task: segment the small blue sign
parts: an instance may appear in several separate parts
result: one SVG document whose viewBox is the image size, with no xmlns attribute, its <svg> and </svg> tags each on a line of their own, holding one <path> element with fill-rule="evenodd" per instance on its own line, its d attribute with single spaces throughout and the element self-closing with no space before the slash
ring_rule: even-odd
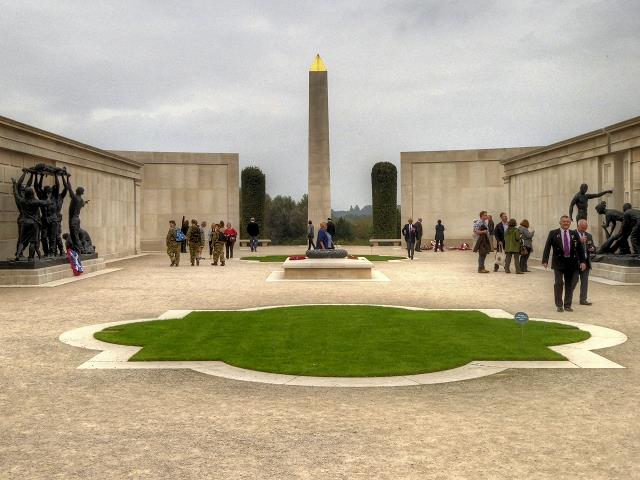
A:
<svg viewBox="0 0 640 480">
<path fill-rule="evenodd" d="M 518 324 L 523 325 L 529 321 L 529 319 L 528 315 L 524 312 L 517 312 L 514 316 L 515 320 Z"/>
</svg>

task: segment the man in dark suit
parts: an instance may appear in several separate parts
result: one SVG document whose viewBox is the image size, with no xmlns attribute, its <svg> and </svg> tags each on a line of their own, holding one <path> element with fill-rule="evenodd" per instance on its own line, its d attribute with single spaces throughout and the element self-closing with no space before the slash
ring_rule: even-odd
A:
<svg viewBox="0 0 640 480">
<path fill-rule="evenodd" d="M 415 251 L 421 252 L 421 240 L 423 233 L 422 218 L 418 218 L 418 220 L 414 225 L 416 232 Z"/>
<path fill-rule="evenodd" d="M 577 281 L 578 272 L 586 269 L 586 252 L 583 247 L 578 233 L 569 229 L 571 221 L 568 215 L 563 215 L 560 220 L 560 228 L 550 231 L 545 246 L 542 258 L 542 265 L 547 269 L 550 253 L 553 248 L 552 267 L 555 276 L 554 289 L 555 304 L 558 312 L 567 311 L 573 311 L 571 306 L 572 302 L 573 290 Z M 564 289 L 564 302 L 563 299 L 563 287 Z"/>
<path fill-rule="evenodd" d="M 412 261 L 414 257 L 414 250 L 416 235 L 416 230 L 414 226 L 411 217 L 406 225 L 403 227 L 401 232 L 404 237 L 406 244 L 407 248 L 408 256 Z"/>
<path fill-rule="evenodd" d="M 326 227 L 326 233 L 328 233 L 331 237 L 331 247 L 327 247 L 335 250 L 336 234 L 336 230 L 335 225 L 332 220 L 331 218 L 327 218 Z"/>
<path fill-rule="evenodd" d="M 580 237 L 581 244 L 585 252 L 586 260 L 586 269 L 579 271 L 580 289 L 580 305 L 592 305 L 592 303 L 587 300 L 588 288 L 588 280 L 591 267 L 591 262 L 590 255 L 596 252 L 596 248 L 591 233 L 587 232 L 588 227 L 588 223 L 586 219 L 582 219 L 578 221 L 577 228 L 577 232 Z M 577 284 L 578 277 L 576 277 L 576 282 Z"/>
<path fill-rule="evenodd" d="M 494 233 L 496 240 L 496 251 L 500 251 L 504 252 L 505 240 L 505 233 L 508 228 L 508 215 L 504 212 L 500 212 L 500 223 L 497 224 L 494 229 Z M 497 262 L 494 265 L 494 272 L 498 271 L 500 266 Z"/>
</svg>

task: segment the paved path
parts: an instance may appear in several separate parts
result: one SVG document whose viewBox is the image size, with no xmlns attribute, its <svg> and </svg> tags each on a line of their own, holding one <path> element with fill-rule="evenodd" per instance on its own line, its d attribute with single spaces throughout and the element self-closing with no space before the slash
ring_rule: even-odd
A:
<svg viewBox="0 0 640 480">
<path fill-rule="evenodd" d="M 112 264 L 124 270 L 51 289 L 0 289 L 3 308 L 0 317 L 0 478 L 474 478 L 633 478 L 640 467 L 640 431 L 637 402 L 640 397 L 638 286 L 589 285 L 593 307 L 576 307 L 573 313 L 556 313 L 552 300 L 552 274 L 538 270 L 526 275 L 477 274 L 472 252 L 418 253 L 415 261 L 376 264 L 392 281 L 376 283 L 266 283 L 265 278 L 280 265 L 231 261 L 224 267 L 190 267 L 186 261 L 179 269 L 168 268 L 167 255 L 153 255 Z M 597 352 L 628 368 L 611 370 L 558 369 L 534 370 L 508 370 L 485 378 L 447 384 L 391 388 L 333 389 L 282 386 L 235 381 L 186 370 L 80 370 L 76 367 L 96 354 L 58 342 L 60 333 L 87 324 L 158 316 L 166 310 L 231 308 L 306 303 L 382 303 L 434 308 L 501 308 L 508 311 L 523 310 L 536 317 L 594 323 L 622 331 L 630 337 L 626 343 Z M 400 253 L 392 247 L 353 248 L 353 253 Z M 299 253 L 291 248 L 267 247 L 258 253 Z"/>
</svg>

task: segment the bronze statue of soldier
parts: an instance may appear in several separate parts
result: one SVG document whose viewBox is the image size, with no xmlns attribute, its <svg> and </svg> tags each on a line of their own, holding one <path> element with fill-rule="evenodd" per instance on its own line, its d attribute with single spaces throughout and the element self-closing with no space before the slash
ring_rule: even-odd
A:
<svg viewBox="0 0 640 480">
<path fill-rule="evenodd" d="M 51 193 L 55 214 L 56 215 L 51 217 L 51 228 L 49 236 L 49 244 L 54 256 L 57 250 L 58 256 L 64 256 L 66 251 L 62 239 L 62 215 L 61 211 L 63 206 L 64 199 L 67 193 L 67 188 L 64 179 L 67 175 L 66 168 L 62 168 L 56 172 L 55 179 L 55 184 L 52 188 Z M 60 193 L 60 183 L 59 176 L 63 178 L 63 189 Z"/>
<path fill-rule="evenodd" d="M 595 208 L 598 214 L 603 215 L 605 217 L 604 221 L 601 225 L 605 232 L 606 238 L 609 239 L 613 233 L 616 227 L 617 223 L 623 221 L 623 212 L 619 210 L 615 209 L 611 209 L 607 208 L 606 201 L 601 201 Z"/>
<path fill-rule="evenodd" d="M 18 261 L 24 250 L 28 245 L 29 253 L 28 259 L 33 260 L 36 254 L 41 259 L 42 255 L 39 249 L 40 233 L 40 209 L 48 204 L 51 200 L 41 200 L 36 197 L 33 187 L 26 187 L 22 193 L 16 180 L 12 178 L 14 198 L 19 209 L 21 218 L 18 246 L 16 252 L 15 260 Z"/>
<path fill-rule="evenodd" d="M 576 193 L 571 201 L 569 209 L 569 217 L 573 222 L 573 210 L 576 205 L 578 212 L 576 221 L 583 219 L 587 220 L 588 199 L 598 198 L 606 194 L 614 193 L 612 190 L 608 190 L 595 194 L 587 194 L 588 186 L 585 182 L 580 186 L 580 190 Z"/>
<path fill-rule="evenodd" d="M 85 200 L 81 197 L 84 193 L 84 187 L 79 186 L 74 193 L 70 180 L 70 174 L 65 177 L 63 177 L 63 182 L 70 196 L 69 215 L 69 231 L 71 243 L 75 251 L 79 253 L 83 252 L 83 245 L 80 236 L 80 211 L 85 205 L 89 203 L 89 200 Z"/>
<path fill-rule="evenodd" d="M 47 201 L 47 203 L 41 207 L 41 217 L 40 236 L 39 240 L 42 246 L 42 250 L 45 257 L 50 257 L 55 255 L 55 244 L 50 244 L 50 238 L 51 224 L 52 220 L 55 215 L 55 206 L 52 199 L 51 186 L 48 185 L 42 186 L 45 175 L 41 170 L 39 175 L 37 172 L 34 176 L 34 188 L 36 195 L 40 200 Z"/>
<path fill-rule="evenodd" d="M 16 182 L 12 177 L 14 197 L 19 214 L 17 220 L 18 236 L 16 244 L 16 259 L 19 259 L 22 255 L 22 250 L 19 251 L 21 243 L 21 238 L 22 226 L 24 218 L 21 202 L 18 201 L 18 197 L 23 197 L 25 189 L 31 186 L 33 179 L 33 173 L 30 174 L 26 187 L 23 184 L 27 171 L 26 169 L 22 169 L 22 174 Z"/>
<path fill-rule="evenodd" d="M 615 253 L 622 255 L 627 255 L 631 254 L 631 249 L 629 243 L 629 239 L 633 245 L 633 248 L 636 255 L 640 255 L 640 210 L 632 208 L 630 203 L 623 204 L 623 217 L 621 229 L 617 234 L 611 236 L 600 248 L 597 252 L 598 254 Z"/>
</svg>

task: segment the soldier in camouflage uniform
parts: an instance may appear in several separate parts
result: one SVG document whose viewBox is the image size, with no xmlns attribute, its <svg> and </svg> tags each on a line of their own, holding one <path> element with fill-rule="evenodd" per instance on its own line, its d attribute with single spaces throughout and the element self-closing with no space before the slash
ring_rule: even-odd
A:
<svg viewBox="0 0 640 480">
<path fill-rule="evenodd" d="M 225 265 L 224 249 L 225 243 L 225 238 L 223 233 L 220 228 L 219 224 L 214 224 L 214 229 L 212 237 L 213 243 L 213 260 L 212 265 L 217 265 L 219 258 L 221 263 L 221 267 Z"/>
<path fill-rule="evenodd" d="M 180 242 L 178 242 L 176 238 L 177 232 L 175 220 L 171 220 L 169 223 L 170 227 L 166 239 L 167 253 L 170 258 L 171 262 L 170 266 L 174 266 L 178 267 L 180 260 Z"/>
<path fill-rule="evenodd" d="M 199 266 L 200 259 L 199 254 L 201 250 L 204 245 L 204 240 L 199 226 L 196 219 L 192 219 L 191 224 L 187 232 L 186 236 L 189 247 L 191 265 L 194 266 L 194 261 Z"/>
</svg>

